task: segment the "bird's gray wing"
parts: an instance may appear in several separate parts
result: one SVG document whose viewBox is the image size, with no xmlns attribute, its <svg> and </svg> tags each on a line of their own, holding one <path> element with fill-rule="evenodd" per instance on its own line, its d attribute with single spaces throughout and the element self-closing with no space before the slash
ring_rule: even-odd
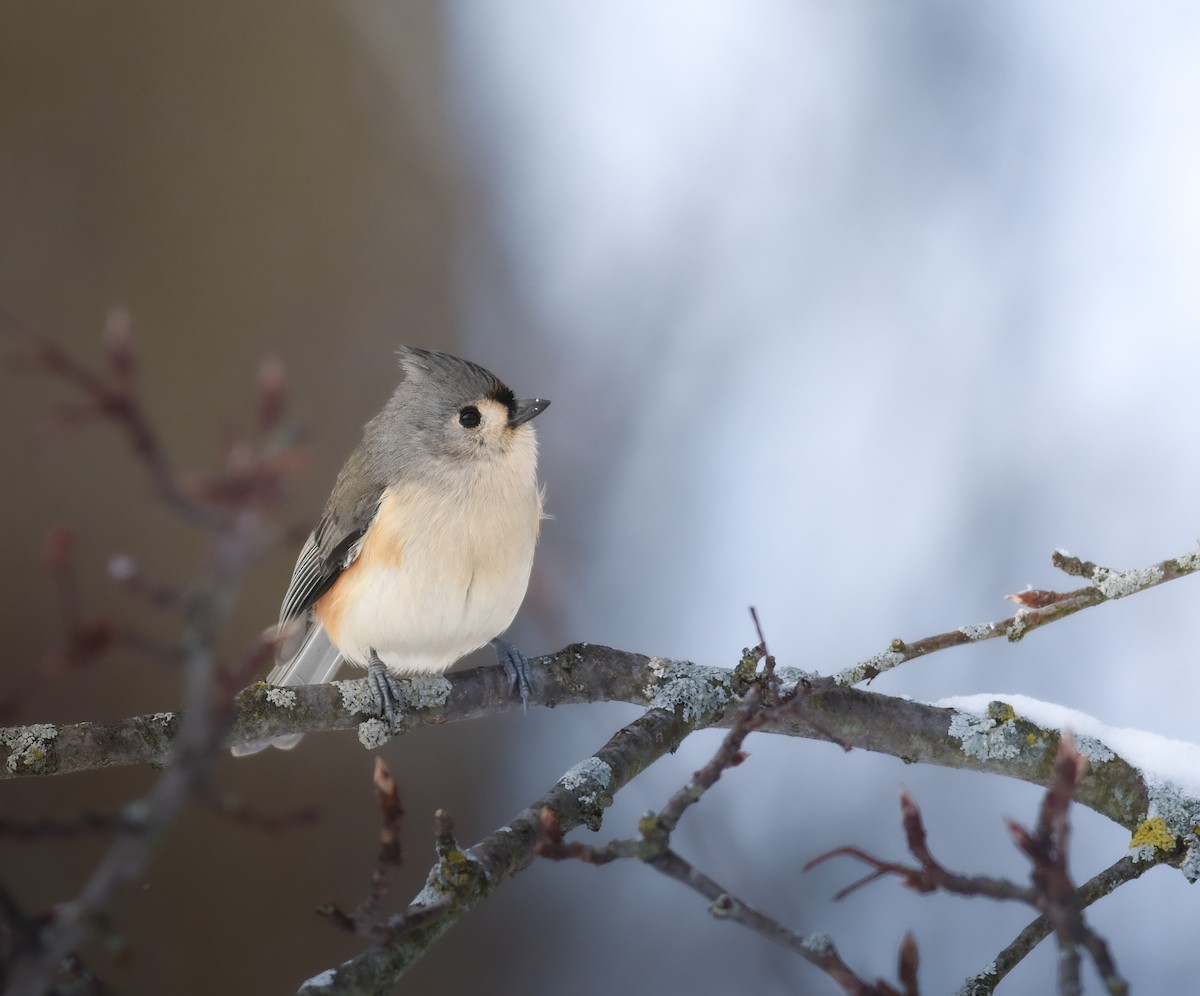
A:
<svg viewBox="0 0 1200 996">
<path fill-rule="evenodd" d="M 320 597 L 327 592 L 341 573 L 357 557 L 362 539 L 374 519 L 385 489 L 361 445 L 342 468 L 320 520 L 299 554 L 280 611 L 280 625 L 304 617 Z"/>
</svg>

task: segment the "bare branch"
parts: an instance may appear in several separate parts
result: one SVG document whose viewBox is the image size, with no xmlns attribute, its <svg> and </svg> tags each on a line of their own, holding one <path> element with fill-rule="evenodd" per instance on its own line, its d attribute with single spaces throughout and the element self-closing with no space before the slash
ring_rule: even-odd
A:
<svg viewBox="0 0 1200 996">
<path fill-rule="evenodd" d="M 1053 564 L 1069 574 L 1086 577 L 1092 582 L 1089 586 L 1066 593 L 1032 592 L 1012 597 L 1026 606 L 1011 616 L 997 621 L 966 625 L 954 630 L 908 642 L 898 638 L 893 640 L 889 649 L 836 673 L 833 678 L 840 684 L 855 684 L 872 681 L 877 676 L 903 663 L 934 652 L 1004 636 L 1011 642 L 1018 642 L 1029 632 L 1088 608 L 1144 591 L 1164 583 L 1195 573 L 1200 567 L 1200 551 L 1165 560 L 1145 568 L 1121 571 L 1104 568 L 1057 551 L 1052 556 Z"/>
</svg>

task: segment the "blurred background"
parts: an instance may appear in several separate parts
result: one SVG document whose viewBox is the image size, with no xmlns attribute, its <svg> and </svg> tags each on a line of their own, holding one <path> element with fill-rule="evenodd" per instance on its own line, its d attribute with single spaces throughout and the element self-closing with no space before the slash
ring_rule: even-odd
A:
<svg viewBox="0 0 1200 996">
<path fill-rule="evenodd" d="M 1074 585 L 1049 567 L 1054 547 L 1119 568 L 1189 552 L 1197 541 L 1200 191 L 1200 10 L 1191 5 L 741 2 L 571 5 L 535 1 L 168 4 L 122 0 L 0 6 L 0 305 L 97 361 L 101 325 L 114 304 L 133 312 L 145 400 L 180 468 L 219 465 L 230 438 L 252 425 L 254 372 L 264 355 L 282 359 L 312 458 L 282 517 L 307 529 L 360 429 L 394 386 L 393 348 L 400 342 L 460 352 L 555 405 L 538 422 L 549 511 L 529 596 L 512 635 L 531 654 L 581 639 L 729 667 L 756 637 L 746 607 L 756 605 L 780 662 L 829 672 L 906 639 L 1008 615 L 1005 592 Z M 753 736 L 750 761 L 729 774 L 680 827 L 678 849 L 732 891 L 799 931 L 827 931 L 862 976 L 894 978 L 896 947 L 910 928 L 921 948 L 924 991 L 946 992 L 983 967 L 1029 918 L 1023 908 L 910 895 L 888 881 L 831 904 L 860 869 L 836 862 L 802 875 L 804 862 L 839 843 L 900 857 L 899 786 L 922 804 L 935 854 L 959 870 L 1025 877 L 1002 820 L 1033 821 L 1041 791 L 1001 779 L 914 767 L 859 751 Z M 271 835 L 193 809 L 113 920 L 124 953 L 90 948 L 87 962 L 121 994 L 282 993 L 361 948 L 312 913 L 324 901 L 351 907 L 365 894 L 378 839 L 370 757 L 350 734 L 311 736 L 295 751 L 220 762 L 219 786 L 265 813 L 319 804 L 317 824 Z M 408 976 L 403 992 L 577 992 L 833 992 L 824 977 L 762 939 L 710 918 L 698 898 L 640 865 L 587 866 L 535 865 L 457 927 Z M 58 611 L 40 540 L 58 522 L 76 526 L 85 606 L 169 640 L 175 628 L 105 580 L 109 556 L 127 552 L 163 581 L 184 582 L 199 570 L 203 542 L 156 503 L 121 439 L 97 428 L 48 448 L 29 441 L 64 393 L 57 384 L 6 375 L 2 387 L 5 692 L 59 639 Z M 1175 738 L 1196 739 L 1196 584 L 1189 580 L 1061 622 L 1013 647 L 1001 641 L 916 661 L 876 681 L 877 691 L 929 699 L 972 692 L 1021 692 Z M 637 713 L 628 706 L 535 710 L 418 733 L 385 747 L 408 813 L 398 904 L 418 888 L 432 860 L 432 811 L 450 809 L 464 844 L 492 831 Z M 1194 895 L 1177 873 L 1159 868 L 1090 911 L 1136 990 L 1185 991 L 1195 974 Z M 104 719 L 177 706 L 178 677 L 154 662 L 123 655 L 45 684 L 22 698 L 20 721 Z M 75 894 L 107 843 L 99 838 L 0 848 L 0 878 L 31 911 Z M 154 772 L 118 770 L 0 787 L 0 811 L 25 816 L 112 810 L 151 784 Z M 717 746 L 710 734 L 697 736 L 622 792 L 598 839 L 629 835 Z M 274 618 L 296 551 L 282 549 L 252 577 L 226 639 L 232 652 Z M 1128 834 L 1077 808 L 1073 873 L 1085 880 L 1121 855 Z M 1013 993 L 1051 990 L 1054 954 L 1046 944 L 1007 983 Z"/>
</svg>

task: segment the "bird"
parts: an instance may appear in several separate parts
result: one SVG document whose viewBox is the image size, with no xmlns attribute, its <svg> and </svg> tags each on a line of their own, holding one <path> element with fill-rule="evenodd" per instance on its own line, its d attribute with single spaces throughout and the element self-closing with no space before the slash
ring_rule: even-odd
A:
<svg viewBox="0 0 1200 996">
<path fill-rule="evenodd" d="M 371 697 L 379 713 L 395 724 L 403 702 L 396 675 L 441 672 L 470 652 L 490 643 L 523 702 L 529 697 L 528 660 L 515 645 L 501 638 L 524 600 L 543 514 L 544 492 L 537 479 L 537 439 L 531 421 L 551 404 L 543 398 L 519 399 L 498 377 L 476 363 L 439 351 L 403 346 L 397 350 L 400 382 L 380 412 L 365 425 L 362 439 L 340 471 L 319 520 L 300 552 L 280 609 L 278 661 L 266 680 L 271 685 L 298 685 L 328 682 L 343 661 L 366 668 Z M 288 734 L 234 746 L 235 755 L 255 753 L 269 744 L 286 750 L 297 745 L 302 735 Z"/>
</svg>

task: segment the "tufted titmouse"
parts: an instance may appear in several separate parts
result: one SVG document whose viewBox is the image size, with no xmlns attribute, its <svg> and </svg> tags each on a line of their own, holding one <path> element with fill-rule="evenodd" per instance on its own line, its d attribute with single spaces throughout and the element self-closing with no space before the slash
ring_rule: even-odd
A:
<svg viewBox="0 0 1200 996">
<path fill-rule="evenodd" d="M 527 661 L 516 647 L 498 637 L 511 623 L 525 595 L 542 513 L 542 496 L 536 477 L 537 443 L 531 421 L 551 403 L 542 399 L 517 400 L 506 384 L 478 365 L 441 352 L 400 347 L 401 382 L 381 412 L 366 424 L 362 440 L 341 470 L 319 521 L 300 553 L 280 611 L 280 632 L 293 631 L 267 681 L 278 686 L 328 682 L 343 659 L 367 669 L 372 696 L 381 713 L 394 721 L 401 700 L 394 673 L 443 671 L 467 653 L 490 642 L 523 699 L 528 695 Z M 299 733 L 237 746 L 234 754 L 249 754 L 271 744 L 287 750 L 300 741 Z"/>
</svg>

